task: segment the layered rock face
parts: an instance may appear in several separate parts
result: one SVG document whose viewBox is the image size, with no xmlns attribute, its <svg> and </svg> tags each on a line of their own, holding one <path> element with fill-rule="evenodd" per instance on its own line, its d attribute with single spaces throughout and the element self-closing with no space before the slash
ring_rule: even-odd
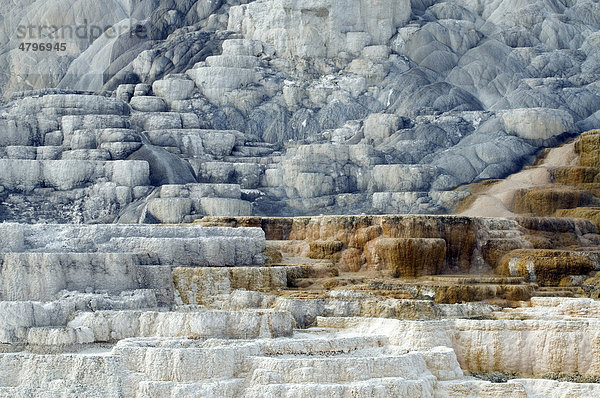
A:
<svg viewBox="0 0 600 398">
<path fill-rule="evenodd" d="M 438 397 L 526 397 L 597 396 L 600 392 L 597 382 L 600 372 L 596 356 L 600 328 L 597 301 L 588 298 L 532 297 L 550 293 L 519 277 L 436 275 L 418 277 L 390 275 L 413 264 L 422 272 L 442 272 L 443 264 L 422 260 L 445 257 L 447 243 L 464 235 L 462 224 L 479 226 L 475 248 L 492 235 L 491 225 L 512 227 L 511 239 L 527 244 L 526 227 L 571 236 L 583 243 L 582 226 L 521 220 L 457 218 L 455 232 L 436 238 L 384 238 L 405 228 L 423 236 L 434 234 L 440 225 L 449 224 L 447 217 L 411 217 L 229 218 L 205 219 L 204 224 L 229 224 L 225 226 L 177 225 L 118 225 L 1 224 L 0 282 L 0 396 L 95 396 L 110 397 L 275 396 Z M 381 257 L 399 255 L 401 268 L 346 273 L 336 266 L 336 255 L 347 243 L 362 240 L 368 253 L 370 242 L 380 246 Z M 275 247 L 285 248 L 278 264 L 265 264 Z M 513 308 L 503 308 L 484 301 L 501 300 L 513 300 Z M 420 298 L 400 296 L 420 289 Z M 565 273 L 590 272 L 568 268 Z M 301 257 L 304 249 L 315 258 Z M 545 274 L 534 271 L 540 282 Z M 588 242 L 596 231 L 591 227 Z M 593 268 L 600 269 L 596 257 Z M 492 382 L 504 378 L 509 382 Z"/>
<path fill-rule="evenodd" d="M 453 216 L 397 215 L 377 216 L 328 216 L 287 218 L 231 217 L 206 217 L 196 222 L 200 225 L 262 228 L 268 241 L 284 253 L 299 254 L 312 258 L 332 261 L 340 271 L 378 270 L 387 269 L 397 272 L 399 276 L 414 276 L 459 273 L 487 273 L 504 263 L 503 256 L 513 251 L 548 257 L 572 256 L 581 257 L 592 262 L 596 261 L 594 255 L 583 251 L 594 252 L 600 242 L 595 225 L 587 220 L 559 218 L 522 218 L 508 219 Z M 565 249 L 560 255 L 549 249 Z M 400 266 L 404 271 L 394 269 Z"/>
<path fill-rule="evenodd" d="M 0 177 L 4 202 L 0 211 L 3 220 L 35 222 L 63 222 L 90 223 L 119 221 L 128 223 L 149 222 L 177 223 L 206 215 L 249 215 L 253 211 L 250 202 L 242 199 L 241 184 L 247 184 L 243 174 L 236 183 L 229 184 L 228 173 L 222 178 L 212 179 L 209 174 L 211 162 L 231 153 L 235 145 L 242 146 L 247 140 L 241 133 L 234 131 L 203 129 L 197 115 L 191 112 L 182 113 L 166 112 L 145 113 L 134 111 L 120 99 L 98 95 L 68 94 L 57 90 L 34 97 L 27 97 L 17 101 L 7 108 L 2 121 L 1 163 L 7 172 Z M 200 168 L 207 169 L 205 178 L 196 178 Z M 252 167 L 246 174 L 257 180 Z"/>
<path fill-rule="evenodd" d="M 600 263 L 598 226 L 599 136 L 600 118 L 600 7 L 597 1 L 343 0 L 190 0 L 92 1 L 34 0 L 16 3 L 0 0 L 0 221 L 0 347 L 0 397 L 591 397 L 600 396 L 599 332 Z M 491 183 L 532 163 L 541 150 L 577 136 L 577 141 L 542 153 L 546 157 L 502 183 Z M 25 44 L 56 43 L 52 51 L 25 50 Z M 470 217 L 483 208 L 499 218 Z M 456 207 L 467 214 L 451 216 Z"/>
<path fill-rule="evenodd" d="M 518 3 L 502 1 L 477 5 L 465 1 L 421 2 L 403 0 L 328 2 L 294 1 L 215 2 L 174 0 L 157 7 L 146 1 L 118 5 L 108 2 L 57 19 L 40 11 L 40 1 L 11 8 L 3 34 L 3 63 L 9 67 L 2 81 L 4 97 L 13 99 L 2 112 L 2 158 L 20 160 L 144 160 L 150 164 L 148 178 L 142 169 L 135 172 L 139 180 L 116 181 L 110 170 L 89 172 L 60 183 L 46 177 L 62 166 L 17 162 L 29 176 L 23 184 L 2 180 L 5 192 L 14 195 L 5 205 L 8 220 L 144 221 L 181 222 L 207 215 L 279 215 L 389 213 L 448 213 L 467 194 L 452 190 L 462 184 L 506 176 L 532 161 L 539 148 L 598 125 L 600 101 L 597 48 L 597 4 L 591 1 Z M 61 25 L 65 33 L 81 24 L 80 17 L 92 24 L 114 25 L 110 33 L 75 42 L 67 55 L 52 52 L 35 54 L 36 65 L 18 47 L 20 27 L 48 21 Z M 166 194 L 146 187 L 197 183 L 236 184 L 241 188 L 167 187 Z M 50 215 L 38 211 L 43 200 L 80 203 Z M 76 100 L 66 93 L 74 89 L 108 93 L 113 103 L 90 96 Z M 38 201 L 19 196 L 23 189 L 49 188 Z M 14 93 L 18 88 L 39 89 L 58 86 L 62 91 Z M 91 169 L 106 165 L 79 165 L 67 169 Z M 39 74 L 44 64 L 57 73 Z M 87 115 L 82 122 L 66 116 Z M 95 108 L 78 102 L 96 103 Z M 32 212 L 32 217 L 17 216 Z"/>
</svg>

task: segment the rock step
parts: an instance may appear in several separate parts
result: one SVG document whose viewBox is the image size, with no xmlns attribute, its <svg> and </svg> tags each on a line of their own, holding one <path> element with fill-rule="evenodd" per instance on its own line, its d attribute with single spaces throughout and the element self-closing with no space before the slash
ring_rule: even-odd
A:
<svg viewBox="0 0 600 398">
<path fill-rule="evenodd" d="M 29 345 L 48 346 L 67 346 L 87 344 L 94 342 L 94 336 L 92 330 L 86 327 L 79 327 L 75 328 L 69 327 L 33 327 L 28 330 L 25 342 Z"/>
<path fill-rule="evenodd" d="M 0 257 L 3 266 L 0 270 L 0 299 L 7 300 L 52 300 L 62 289 L 81 291 L 88 289 L 97 290 L 105 290 L 117 294 L 123 291 L 132 290 L 141 287 L 139 281 L 141 272 L 137 256 L 132 252 L 110 253 L 28 253 L 0 253 Z"/>
<path fill-rule="evenodd" d="M 113 238 L 121 237 L 128 238 L 136 237 L 155 238 L 188 238 L 211 237 L 245 237 L 264 241 L 264 232 L 259 228 L 233 228 L 216 226 L 204 227 L 200 224 L 188 225 L 161 225 L 135 224 L 131 225 L 119 224 L 97 224 L 93 225 L 75 224 L 32 224 L 0 223 L 0 246 L 6 252 L 22 252 L 26 251 L 43 252 L 96 252 L 99 246 L 108 242 Z M 52 236 L 54 240 L 48 240 L 48 236 Z M 121 250 L 119 247 L 113 250 Z"/>
<path fill-rule="evenodd" d="M 109 152 L 112 160 L 121 159 L 125 159 L 142 146 L 140 134 L 135 130 L 124 128 L 99 128 L 95 129 L 74 130 L 69 136 L 65 134 L 63 144 L 66 148 L 74 150 L 81 149 L 103 149 Z"/>
<path fill-rule="evenodd" d="M 516 398 L 526 398 L 531 396 L 523 385 L 514 382 L 510 380 L 506 383 L 493 383 L 489 381 L 479 380 L 463 380 L 438 381 L 436 391 L 436 396 L 448 398 L 464 398 L 465 396 L 476 397 L 493 397 Z M 536 395 L 533 397 L 542 397 L 543 395 Z"/>
<path fill-rule="evenodd" d="M 551 176 L 552 182 L 563 185 L 572 185 L 579 186 L 580 184 L 591 183 L 596 183 L 600 182 L 600 168 L 595 167 L 575 166 L 564 166 L 558 167 L 549 168 L 548 170 Z"/>
<path fill-rule="evenodd" d="M 157 308 L 156 292 L 150 289 L 136 289 L 135 291 L 123 292 L 118 295 L 109 295 L 105 293 L 77 293 L 72 291 L 56 300 L 43 302 L 37 301 L 0 301 L 0 342 L 5 343 L 14 343 L 25 339 L 28 328 L 36 327 L 64 327 L 72 313 L 79 311 L 114 309 L 134 309 Z"/>
<path fill-rule="evenodd" d="M 399 299 L 390 297 L 382 298 L 368 291 L 361 292 L 352 290 L 336 290 L 329 292 L 327 288 L 313 288 L 309 290 L 285 290 L 276 298 L 274 307 L 280 309 L 288 309 L 293 315 L 298 327 L 308 327 L 313 325 L 317 317 L 351 317 L 384 318 L 406 320 L 426 320 L 488 317 L 497 308 L 485 302 L 474 303 L 470 302 L 451 304 L 437 304 L 430 299 Z M 243 295 L 238 291 L 234 291 L 235 303 L 244 302 L 236 299 Z M 262 302 L 271 305 L 267 299 Z M 300 283 L 297 279 L 293 283 Z M 380 292 L 379 296 L 386 292 Z M 349 284 L 353 281 L 349 280 Z"/>
<path fill-rule="evenodd" d="M 257 147 L 261 147 L 274 149 L 278 147 L 279 145 L 261 141 L 249 141 L 244 144 L 246 146 Z"/>
<path fill-rule="evenodd" d="M 270 310 L 250 310 L 237 311 L 211 310 L 176 312 L 142 311 L 107 311 L 85 312 L 79 313 L 67 326 L 74 328 L 88 328 L 92 330 L 95 342 L 110 342 L 132 337 L 173 337 L 197 339 L 202 338 L 245 339 L 264 337 L 275 337 L 290 336 L 292 332 L 292 318 L 290 313 L 286 311 Z"/>
<path fill-rule="evenodd" d="M 274 168 L 279 167 L 279 163 L 281 162 L 281 158 L 277 156 L 231 156 L 226 156 L 222 158 L 224 162 L 237 163 L 253 163 L 258 164 L 267 168 Z"/>
<path fill-rule="evenodd" d="M 147 346 L 117 346 L 114 351 L 125 358 L 126 364 L 130 371 L 143 374 L 145 379 L 153 381 L 167 381 L 179 383 L 189 383 L 218 378 L 223 379 L 233 379 L 239 371 L 235 355 L 236 348 L 240 354 L 244 353 L 244 347 L 237 347 L 233 345 L 213 347 L 206 347 L 182 346 L 178 347 L 166 346 L 153 346 L 151 341 Z M 156 363 L 170 363 L 169 367 L 157 367 Z"/>
<path fill-rule="evenodd" d="M 287 353 L 296 355 L 300 353 L 319 355 L 340 355 L 340 352 L 353 352 L 358 347 L 376 351 L 384 345 L 385 338 L 381 336 L 363 336 L 346 338 L 333 335 L 327 340 L 321 336 L 309 339 L 292 337 L 267 340 L 262 339 L 240 344 L 233 340 L 227 340 L 215 346 L 206 346 L 202 343 L 179 338 L 166 341 L 159 341 L 145 338 L 122 341 L 115 346 L 114 353 L 124 358 L 129 369 L 135 372 L 145 374 L 146 378 L 155 381 L 172 381 L 180 383 L 187 383 L 216 378 L 238 378 L 241 374 L 252 375 L 254 359 L 257 354 L 272 355 L 280 355 Z M 173 364 L 172 368 L 156 367 L 156 361 Z"/>
<path fill-rule="evenodd" d="M 241 195 L 240 184 L 204 183 L 191 183 L 189 184 L 165 184 L 160 187 L 159 196 L 162 198 L 188 198 L 195 200 L 199 200 L 203 198 L 210 198 L 214 197 L 240 199 Z"/>
<path fill-rule="evenodd" d="M 107 375 L 119 375 L 123 370 L 121 359 L 104 353 L 100 354 L 74 354 L 52 355 L 39 355 L 27 353 L 0 354 L 0 387 L 16 395 L 1 395 L 2 391 L 0 388 L 0 397 L 30 397 L 34 396 L 47 397 L 60 397 L 65 390 L 76 391 L 76 396 L 105 397 L 113 397 L 122 396 L 122 383 L 112 378 L 110 383 Z M 32 394 L 44 388 L 44 393 L 40 395 Z"/>
<path fill-rule="evenodd" d="M 67 137 L 68 140 L 75 130 L 90 130 L 102 128 L 112 128 L 119 129 L 124 128 L 126 129 L 131 127 L 127 116 L 99 114 L 88 114 L 86 115 L 75 115 L 63 116 L 61 119 L 61 136 Z"/>
<path fill-rule="evenodd" d="M 0 287 L 0 300 L 19 300 L 51 301 L 61 296 L 63 290 L 82 292 L 102 292 L 117 296 L 124 292 L 141 289 L 147 289 L 153 292 L 157 302 L 161 304 L 171 304 L 173 300 L 171 273 L 171 266 L 140 265 L 138 256 L 132 253 L 9 253 L 1 255 L 4 266 L 0 272 L 2 283 Z"/>
<path fill-rule="evenodd" d="M 238 55 L 251 56 L 255 57 L 261 54 L 264 50 L 263 44 L 260 40 L 242 39 L 228 39 L 223 41 L 222 45 L 223 55 Z"/>
<path fill-rule="evenodd" d="M 197 128 L 180 128 L 170 129 L 160 128 L 162 129 L 148 130 L 143 132 L 154 145 L 176 146 L 178 139 L 187 136 L 196 136 L 208 140 L 217 141 L 227 136 L 232 135 L 235 139 L 235 145 L 245 145 L 245 134 L 237 130 Z"/>
<path fill-rule="evenodd" d="M 129 103 L 133 110 L 141 112 L 165 112 L 168 110 L 168 106 L 166 102 L 163 98 L 154 96 L 140 96 L 134 96 L 130 99 Z"/>
<path fill-rule="evenodd" d="M 74 150 L 64 150 L 61 154 L 60 160 L 70 160 L 107 161 L 111 161 L 111 153 L 106 149 L 76 149 Z"/>
<path fill-rule="evenodd" d="M 543 297 L 561 297 L 582 298 L 586 298 L 587 296 L 582 288 L 578 287 L 538 287 L 533 291 L 532 296 Z"/>
<path fill-rule="evenodd" d="M 244 289 L 248 291 L 259 291 L 274 292 L 287 288 L 289 279 L 301 271 L 299 267 L 289 266 L 272 266 L 270 267 L 177 267 L 173 269 L 173 280 L 176 293 L 184 304 L 203 304 L 210 301 L 210 297 L 222 294 L 229 294 L 235 289 Z"/>
<path fill-rule="evenodd" d="M 236 145 L 244 145 L 244 138 L 243 134 L 235 130 L 217 130 L 193 128 L 186 128 L 184 129 L 162 129 L 146 131 L 144 133 L 150 143 L 156 146 L 162 147 L 172 152 L 176 152 L 175 147 L 182 156 L 191 158 L 200 157 L 208 155 L 218 157 L 229 156 Z"/>
<path fill-rule="evenodd" d="M 88 160 L 33 160 L 11 159 L 0 159 L 0 169 L 8 171 L 0 174 L 0 184 L 6 189 L 19 192 L 27 192 L 37 188 L 53 188 L 59 190 L 69 190 L 82 187 L 95 181 L 105 178 L 122 186 L 144 186 L 149 184 L 149 167 L 147 162 L 136 160 L 102 161 Z"/>
<path fill-rule="evenodd" d="M 400 280 L 396 281 L 375 281 L 363 285 L 359 285 L 355 288 L 360 291 L 371 292 L 401 299 L 408 299 L 431 300 L 437 303 L 453 304 L 463 302 L 482 301 L 494 299 L 499 299 L 513 301 L 518 301 L 529 300 L 532 294 L 533 288 L 532 284 L 519 284 L 511 283 L 507 284 L 495 283 L 467 284 L 455 284 L 450 281 L 423 281 Z"/>
<path fill-rule="evenodd" d="M 220 55 L 212 56 L 207 57 L 205 61 L 208 67 L 224 67 L 235 68 L 252 69 L 259 66 L 261 64 L 260 59 L 255 56 L 245 55 L 235 55 L 224 54 Z"/>
<path fill-rule="evenodd" d="M 526 279 L 522 277 L 508 277 L 489 275 L 479 275 L 475 276 L 469 275 L 433 275 L 429 276 L 420 277 L 420 280 L 436 282 L 446 282 L 459 285 L 484 284 L 506 284 L 515 285 L 527 283 Z"/>
<path fill-rule="evenodd" d="M 214 382 L 204 381 L 193 383 L 179 383 L 163 381 L 143 381 L 138 384 L 135 396 L 139 398 L 173 397 L 177 396 L 188 397 L 212 397 L 239 397 L 243 388 L 244 379 L 238 378 L 226 380 L 219 380 Z"/>
<path fill-rule="evenodd" d="M 212 162 L 200 162 L 192 160 L 190 163 L 200 182 L 217 183 L 234 183 L 239 184 L 242 188 L 249 189 L 260 187 L 260 177 L 264 170 L 264 166 L 256 163 L 234 163 L 214 161 Z"/>
<path fill-rule="evenodd" d="M 191 266 L 230 266 L 261 265 L 264 261 L 262 255 L 265 245 L 264 240 L 251 237 L 238 236 L 226 237 L 213 236 L 215 237 L 205 237 L 185 238 L 179 237 L 159 238 L 137 237 L 113 237 L 105 244 L 98 245 L 98 251 L 112 251 L 136 253 L 141 264 L 158 265 Z M 225 200 L 218 198 L 212 198 L 218 200 Z"/>
<path fill-rule="evenodd" d="M 200 120 L 196 114 L 191 112 L 139 112 L 131 115 L 130 120 L 131 126 L 142 131 L 184 129 L 199 129 L 201 126 Z"/>
<path fill-rule="evenodd" d="M 597 319 L 578 319 L 567 315 L 552 319 L 553 310 L 549 309 L 534 316 L 517 319 L 497 319 L 481 320 L 459 319 L 430 322 L 419 322 L 388 319 L 342 318 L 317 318 L 317 325 L 321 327 L 351 328 L 355 331 L 371 331 L 388 334 L 390 343 L 409 350 L 415 350 L 415 343 L 411 336 L 420 341 L 420 347 L 437 347 L 442 345 L 454 349 L 457 358 L 462 358 L 461 367 L 475 373 L 485 373 L 497 371 L 526 374 L 547 374 L 553 372 L 560 372 L 567 368 L 570 372 L 597 376 L 597 371 L 590 368 L 587 361 L 591 360 L 590 351 L 582 351 L 577 348 L 586 344 L 597 345 L 592 330 L 596 330 L 600 324 Z M 568 343 L 553 349 L 552 358 L 556 358 L 556 362 L 536 362 L 525 359 L 533 356 L 540 357 L 548 349 L 547 344 L 537 346 L 531 342 L 531 332 L 539 342 L 554 338 L 567 339 Z M 514 359 L 509 362 L 499 366 L 496 358 L 509 351 Z M 474 335 L 480 341 L 489 341 L 494 340 L 496 344 L 488 344 L 482 352 L 481 345 L 472 344 Z M 517 347 L 528 347 L 527 351 Z"/>
<path fill-rule="evenodd" d="M 586 206 L 600 206 L 600 199 L 591 192 L 580 187 L 563 186 L 553 185 L 551 186 L 545 186 L 529 188 L 523 188 L 516 190 L 514 197 L 513 211 L 520 214 L 541 217 L 551 215 L 560 209 L 567 209 Z M 592 184 L 596 189 L 598 184 Z"/>
<path fill-rule="evenodd" d="M 521 276 L 542 286 L 560 286 L 563 277 L 570 275 L 586 275 L 590 272 L 598 268 L 600 262 L 595 247 L 591 247 L 590 251 L 539 249 L 516 249 L 509 252 L 502 257 L 497 263 L 496 272 L 503 275 Z"/>
<path fill-rule="evenodd" d="M 563 298 L 541 297 L 532 297 L 530 306 L 540 308 L 561 306 L 565 308 L 569 308 L 575 311 L 583 310 L 591 316 L 600 317 L 600 301 L 592 299 L 587 299 L 583 300 L 578 298 Z"/>
<path fill-rule="evenodd" d="M 423 357 L 419 354 L 411 353 L 397 356 L 371 352 L 371 356 L 360 357 L 355 352 L 346 355 L 320 356 L 312 355 L 303 357 L 298 355 L 283 358 L 275 357 L 256 357 L 252 359 L 252 367 L 256 370 L 252 380 L 258 384 L 271 384 L 274 376 L 279 383 L 340 383 L 386 377 L 400 377 L 406 379 L 417 379 L 427 372 Z M 263 379 L 259 377 L 262 372 L 270 376 Z"/>
<path fill-rule="evenodd" d="M 435 376 L 429 375 L 417 380 L 407 380 L 401 377 L 375 378 L 363 381 L 343 383 L 287 383 L 283 384 L 271 383 L 264 383 L 263 385 L 250 387 L 244 391 L 243 398 L 278 397 L 288 396 L 311 397 L 315 396 L 324 397 L 341 397 L 374 398 L 401 397 L 405 398 L 423 396 L 434 396 L 433 386 L 435 382 Z M 269 381 L 270 374 L 262 377 Z M 276 381 L 278 376 L 273 376 Z"/>
<path fill-rule="evenodd" d="M 487 238 L 488 240 L 499 239 L 522 239 L 522 232 L 517 230 L 495 229 L 490 229 L 487 233 Z"/>
<path fill-rule="evenodd" d="M 330 329 L 312 327 L 307 329 L 303 329 L 295 332 L 293 338 L 259 342 L 263 355 L 294 355 L 307 354 L 324 355 L 346 353 L 350 353 L 358 349 L 380 349 L 388 344 L 387 337 L 382 335 L 375 335 L 347 336 L 331 333 L 321 334 L 330 330 Z M 308 334 L 311 338 L 305 338 Z"/>
<path fill-rule="evenodd" d="M 256 146 L 235 146 L 231 152 L 232 156 L 237 157 L 260 157 L 269 155 L 273 153 L 274 149 L 268 147 Z"/>
<path fill-rule="evenodd" d="M 23 398 L 36 397 L 53 398 L 61 396 L 61 390 L 53 390 L 48 387 L 49 386 L 37 388 L 27 387 L 10 387 L 0 386 L 0 397 L 5 398 Z M 99 390 L 94 389 L 96 394 Z"/>
<path fill-rule="evenodd" d="M 46 95 L 25 97 L 19 100 L 19 105 L 25 114 L 36 114 L 43 113 L 52 116 L 61 116 L 72 115 L 76 116 L 93 115 L 111 115 L 125 116 L 129 114 L 130 110 L 125 102 L 117 98 L 92 94 L 68 93 L 70 94 L 50 94 Z"/>
<path fill-rule="evenodd" d="M 153 198 L 147 201 L 146 214 L 151 216 L 160 223 L 169 224 L 187 223 L 207 215 L 236 216 L 250 216 L 252 213 L 252 203 L 242 199 L 236 198 L 230 198 L 228 194 L 223 196 L 213 195 L 209 197 L 167 197 Z M 238 197 L 242 196 L 241 190 Z"/>
<path fill-rule="evenodd" d="M 207 93 L 210 99 L 211 94 L 216 93 L 214 89 L 221 90 L 230 91 L 258 81 L 258 74 L 252 70 L 238 67 L 196 67 L 185 72 L 196 84 L 202 91 Z"/>
<path fill-rule="evenodd" d="M 61 158 L 61 155 L 65 149 L 61 146 L 22 146 L 12 146 L 0 147 L 0 158 L 31 160 L 57 160 Z"/>
<path fill-rule="evenodd" d="M 253 207 L 251 202 L 245 200 L 213 197 L 213 198 L 208 197 L 200 199 L 202 215 L 211 216 L 251 216 L 253 212 L 252 209 Z"/>
</svg>

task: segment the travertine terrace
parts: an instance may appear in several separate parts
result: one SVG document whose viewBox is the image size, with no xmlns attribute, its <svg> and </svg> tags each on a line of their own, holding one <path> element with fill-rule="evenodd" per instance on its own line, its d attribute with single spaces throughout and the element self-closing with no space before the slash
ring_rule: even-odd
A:
<svg viewBox="0 0 600 398">
<path fill-rule="evenodd" d="M 588 296 L 598 296 L 594 281 L 566 289 L 563 280 L 590 278 L 598 266 L 597 247 L 600 237 L 591 221 L 563 219 L 499 219 L 444 216 L 323 216 L 302 218 L 206 218 L 197 223 L 166 226 L 134 225 L 2 224 L 0 322 L 0 394 L 7 397 L 24 396 L 166 397 L 171 396 L 315 396 L 487 397 L 592 396 L 599 393 L 600 364 L 597 357 L 600 328 L 600 305 Z M 542 285 L 546 263 L 533 256 L 526 274 L 510 269 L 505 277 L 491 271 L 520 250 L 534 251 L 539 234 L 564 241 L 563 253 L 586 260 L 592 268 L 555 268 L 558 278 Z M 433 250 L 428 258 L 438 257 L 436 268 L 421 268 L 419 245 L 429 247 L 442 243 L 442 250 Z"/>
<path fill-rule="evenodd" d="M 0 0 L 0 398 L 336 397 L 600 398 L 600 130 L 600 68 L 600 2 L 594 0 L 33 0 Z"/>
</svg>

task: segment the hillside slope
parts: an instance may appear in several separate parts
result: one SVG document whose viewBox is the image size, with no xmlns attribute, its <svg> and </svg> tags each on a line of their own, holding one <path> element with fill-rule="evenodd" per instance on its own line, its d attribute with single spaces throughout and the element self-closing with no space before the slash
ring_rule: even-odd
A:
<svg viewBox="0 0 600 398">
<path fill-rule="evenodd" d="M 59 1 L 41 0 L 12 7 L 5 18 L 0 60 L 7 72 L 0 81 L 4 96 L 11 99 L 2 109 L 0 155 L 8 168 L 41 170 L 27 175 L 28 184 L 17 173 L 3 177 L 4 219 L 46 219 L 80 221 L 184 221 L 207 215 L 277 215 L 391 213 L 449 213 L 466 194 L 453 189 L 462 185 L 506 176 L 533 162 L 540 148 L 552 146 L 600 124 L 600 38 L 599 3 L 592 1 L 497 1 L 481 3 L 462 0 L 440 2 L 399 0 L 334 2 L 263 0 L 248 3 L 212 1 L 135 2 L 130 4 L 75 2 L 71 12 L 56 17 L 50 10 L 64 6 Z M 69 42 L 67 52 L 26 52 L 19 50 L 18 26 L 47 23 L 66 31 L 84 22 L 89 25 L 112 25 L 116 35 L 104 34 L 94 40 Z M 80 160 L 82 168 L 110 167 L 113 161 L 145 161 L 150 167 L 136 178 L 126 183 L 107 170 L 66 177 L 70 183 L 56 183 L 51 175 L 54 166 L 68 174 L 73 168 L 60 166 L 64 160 Z M 37 202 L 61 203 L 62 211 L 40 213 Z M 104 107 L 107 95 L 120 103 Z M 73 115 L 86 120 L 73 123 Z"/>
</svg>

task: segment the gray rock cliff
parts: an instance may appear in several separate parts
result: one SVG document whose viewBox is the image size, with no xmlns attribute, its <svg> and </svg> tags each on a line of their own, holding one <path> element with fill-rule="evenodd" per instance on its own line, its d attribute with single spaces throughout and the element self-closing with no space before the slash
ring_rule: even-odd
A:
<svg viewBox="0 0 600 398">
<path fill-rule="evenodd" d="M 102 4 L 79 2 L 61 17 L 39 10 L 63 6 L 59 1 L 36 1 L 7 8 L 0 43 L 0 64 L 6 65 L 0 83 L 5 102 L 0 115 L 0 160 L 8 171 L 1 176 L 1 219 L 18 221 L 133 222 L 178 222 L 208 215 L 287 215 L 349 213 L 446 213 L 464 196 L 453 189 L 460 185 L 508 175 L 531 163 L 541 148 L 554 145 L 585 130 L 598 127 L 600 107 L 600 24 L 598 3 L 591 0 L 518 2 L 506 0 L 481 3 L 462 0 L 435 2 L 399 0 L 345 2 L 293 0 L 144 2 Z M 18 26 L 52 24 L 66 29 L 80 26 L 85 19 L 90 26 L 111 26 L 113 34 L 69 42 L 74 51 L 37 53 L 19 51 Z M 54 209 L 44 210 L 43 202 L 53 203 Z"/>
</svg>

